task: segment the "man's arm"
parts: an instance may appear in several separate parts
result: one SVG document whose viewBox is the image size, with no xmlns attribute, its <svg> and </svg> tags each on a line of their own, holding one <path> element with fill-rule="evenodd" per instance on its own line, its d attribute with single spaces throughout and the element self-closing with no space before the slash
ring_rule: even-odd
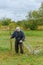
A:
<svg viewBox="0 0 43 65">
<path fill-rule="evenodd" d="M 18 42 L 22 43 L 25 39 L 25 36 L 23 32 L 21 32 L 21 40 Z"/>
<path fill-rule="evenodd" d="M 23 32 L 22 33 L 22 41 L 26 40 L 25 39 L 25 36 Z"/>
<path fill-rule="evenodd" d="M 21 32 L 21 37 L 22 35 L 21 40 L 24 41 L 25 40 L 25 36 L 24 32 Z"/>
<path fill-rule="evenodd" d="M 15 30 L 11 36 L 11 39 L 15 37 L 16 35 L 16 33 Z"/>
</svg>

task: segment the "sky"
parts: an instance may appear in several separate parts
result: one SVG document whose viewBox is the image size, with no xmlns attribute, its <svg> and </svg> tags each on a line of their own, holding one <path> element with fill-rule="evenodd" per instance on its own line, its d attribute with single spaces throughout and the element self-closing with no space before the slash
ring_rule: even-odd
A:
<svg viewBox="0 0 43 65">
<path fill-rule="evenodd" d="M 43 2 L 43 0 L 0 0 L 0 19 L 5 18 L 3 17 L 8 18 L 10 18 L 15 21 L 26 19 L 26 15 L 27 15 L 29 11 L 33 10 L 37 10 L 40 6 L 41 2 Z"/>
</svg>

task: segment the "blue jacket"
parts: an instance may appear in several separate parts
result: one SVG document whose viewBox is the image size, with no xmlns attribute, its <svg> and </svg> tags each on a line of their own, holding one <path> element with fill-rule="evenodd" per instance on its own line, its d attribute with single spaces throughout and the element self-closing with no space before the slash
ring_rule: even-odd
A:
<svg viewBox="0 0 43 65">
<path fill-rule="evenodd" d="M 22 40 L 23 42 L 25 40 L 25 36 L 23 32 L 21 30 L 20 32 L 14 31 L 14 32 L 11 37 L 11 39 L 14 38 L 18 41 Z"/>
</svg>

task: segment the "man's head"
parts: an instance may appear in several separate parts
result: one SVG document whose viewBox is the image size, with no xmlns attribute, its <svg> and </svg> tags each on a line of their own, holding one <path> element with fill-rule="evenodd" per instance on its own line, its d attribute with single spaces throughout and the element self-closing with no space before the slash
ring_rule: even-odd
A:
<svg viewBox="0 0 43 65">
<path fill-rule="evenodd" d="M 20 32 L 20 27 L 16 27 L 16 31 L 19 32 Z"/>
</svg>

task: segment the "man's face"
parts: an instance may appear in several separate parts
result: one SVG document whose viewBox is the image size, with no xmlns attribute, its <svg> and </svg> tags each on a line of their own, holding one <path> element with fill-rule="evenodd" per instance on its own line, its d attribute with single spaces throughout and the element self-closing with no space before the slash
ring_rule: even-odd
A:
<svg viewBox="0 0 43 65">
<path fill-rule="evenodd" d="M 16 31 L 19 32 L 20 32 L 20 27 L 16 27 Z"/>
<path fill-rule="evenodd" d="M 20 32 L 20 30 L 18 29 L 15 31 Z"/>
</svg>

